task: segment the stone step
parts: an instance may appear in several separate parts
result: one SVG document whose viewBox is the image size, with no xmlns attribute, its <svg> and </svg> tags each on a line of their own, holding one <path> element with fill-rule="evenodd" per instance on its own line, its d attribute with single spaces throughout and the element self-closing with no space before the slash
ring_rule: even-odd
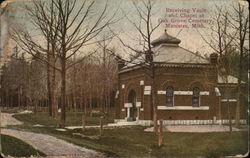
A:
<svg viewBox="0 0 250 158">
<path fill-rule="evenodd" d="M 136 121 L 131 122 L 127 122 L 123 121 L 124 122 L 110 123 L 106 126 L 127 126 L 138 125 Z"/>
</svg>

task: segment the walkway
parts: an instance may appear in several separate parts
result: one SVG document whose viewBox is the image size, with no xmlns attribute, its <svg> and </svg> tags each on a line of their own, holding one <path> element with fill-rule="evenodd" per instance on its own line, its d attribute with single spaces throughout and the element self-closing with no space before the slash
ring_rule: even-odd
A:
<svg viewBox="0 0 250 158">
<path fill-rule="evenodd" d="M 174 132 L 192 132 L 192 133 L 196 132 L 200 133 L 205 132 L 228 132 L 229 130 L 229 126 L 223 125 L 167 125 L 169 126 L 164 126 L 163 131 Z M 247 128 L 240 129 L 232 127 L 232 131 L 247 131 Z M 153 127 L 143 130 L 147 132 L 151 132 L 153 131 Z"/>
<path fill-rule="evenodd" d="M 23 123 L 17 120 L 13 117 L 11 116 L 15 114 L 6 113 L 2 113 L 0 114 L 1 116 L 0 120 L 1 126 L 2 127 L 4 127 L 8 125 L 19 125 Z"/>
<path fill-rule="evenodd" d="M 55 138 L 55 137 L 44 134 L 22 131 L 11 129 L 1 129 L 1 133 L 3 134 L 12 136 L 24 141 L 31 145 L 35 148 L 46 154 L 49 157 L 57 157 L 59 156 L 72 157 L 82 158 L 80 157 L 87 158 L 103 158 L 107 157 L 104 154 L 75 145 L 60 139 Z M 2 113 L 1 117 L 2 125 L 16 124 L 20 124 L 21 122 L 13 118 L 11 114 Z"/>
</svg>

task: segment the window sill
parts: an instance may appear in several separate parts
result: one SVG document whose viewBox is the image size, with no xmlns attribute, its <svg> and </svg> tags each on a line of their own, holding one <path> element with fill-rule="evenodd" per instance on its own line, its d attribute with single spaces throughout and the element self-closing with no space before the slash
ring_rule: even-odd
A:
<svg viewBox="0 0 250 158">
<path fill-rule="evenodd" d="M 209 106 L 201 106 L 197 107 L 189 106 L 175 106 L 171 107 L 163 106 L 157 106 L 157 109 L 160 110 L 209 110 Z"/>
<path fill-rule="evenodd" d="M 228 99 L 229 102 L 237 102 L 237 99 Z M 227 99 L 221 99 L 221 102 L 227 102 Z"/>
</svg>

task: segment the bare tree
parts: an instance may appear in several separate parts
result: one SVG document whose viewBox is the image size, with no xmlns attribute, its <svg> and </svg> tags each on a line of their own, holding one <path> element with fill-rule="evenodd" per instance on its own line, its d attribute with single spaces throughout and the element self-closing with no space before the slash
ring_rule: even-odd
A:
<svg viewBox="0 0 250 158">
<path fill-rule="evenodd" d="M 13 107 L 13 106 L 21 108 L 25 107 L 28 108 L 34 105 L 36 111 L 39 102 L 43 102 L 47 96 L 43 95 L 46 94 L 45 76 L 44 65 L 38 61 L 34 59 L 29 60 L 25 59 L 24 54 L 15 47 L 13 54 L 10 61 L 3 68 L 2 81 L 1 81 L 3 85 L 2 90 L 3 94 L 2 95 L 3 102 L 5 103 L 5 106 Z"/>
<path fill-rule="evenodd" d="M 34 17 L 38 15 L 37 21 L 39 27 L 36 27 L 42 32 L 47 32 L 43 34 L 48 45 L 49 46 L 45 47 L 37 42 L 28 31 L 22 30 L 14 31 L 13 39 L 17 42 L 22 49 L 29 53 L 33 55 L 37 52 L 47 53 L 52 56 L 54 52 L 60 63 L 60 68 L 55 67 L 47 60 L 41 59 L 56 70 L 60 71 L 61 81 L 61 107 L 62 111 L 61 115 L 60 126 L 64 127 L 66 119 L 66 78 L 67 70 L 74 65 L 80 62 L 81 60 L 77 62 L 69 64 L 68 62 L 76 53 L 81 52 L 83 47 L 90 44 L 94 43 L 97 37 L 106 27 L 115 22 L 114 17 L 115 13 L 110 16 L 107 13 L 108 5 L 109 4 L 105 3 L 103 9 L 97 14 L 93 11 L 95 8 L 95 1 L 90 1 L 86 0 L 80 2 L 76 0 L 71 1 L 63 0 L 53 0 L 44 2 L 38 1 L 34 1 L 34 6 L 39 3 L 39 7 L 41 6 L 42 13 L 38 12 L 31 7 L 26 11 L 31 12 L 31 17 Z M 81 58 L 83 59 L 90 55 L 87 53 L 81 53 Z M 48 13 L 50 16 L 43 21 L 39 18 L 43 17 L 47 17 Z"/>
<path fill-rule="evenodd" d="M 210 25 L 209 31 L 210 35 L 205 35 L 199 32 L 204 42 L 211 48 L 214 53 L 218 54 L 219 58 L 219 62 L 217 67 L 219 75 L 221 75 L 223 80 L 226 84 L 225 91 L 227 103 L 228 111 L 228 116 L 230 127 L 230 131 L 232 130 L 231 121 L 231 116 L 229 106 L 230 108 L 229 98 L 228 77 L 230 74 L 230 68 L 231 64 L 230 63 L 231 52 L 234 39 L 234 37 L 238 31 L 233 29 L 232 28 L 229 21 L 229 13 L 227 9 L 221 6 L 216 5 L 214 15 L 210 16 L 212 17 L 212 22 Z"/>
<path fill-rule="evenodd" d="M 206 33 L 202 33 L 198 30 L 197 30 L 200 34 L 204 42 L 211 48 L 213 52 L 217 53 L 219 56 L 219 58 L 226 54 L 225 53 L 227 49 L 233 42 L 234 38 L 233 38 L 236 34 L 237 32 L 234 30 L 232 30 L 230 25 L 229 18 L 229 12 L 224 7 L 215 5 L 215 11 L 213 15 L 211 15 L 212 19 L 212 22 L 209 27 L 209 32 L 205 34 Z"/>
<path fill-rule="evenodd" d="M 232 64 L 233 56 L 232 54 L 235 53 L 236 50 L 234 46 L 229 46 L 226 51 L 226 54 L 222 56 L 219 60 L 219 70 L 218 72 L 219 74 L 222 78 L 226 85 L 225 84 L 225 88 L 224 95 L 226 100 L 227 106 L 227 112 L 229 123 L 229 131 L 232 132 L 232 121 L 230 104 L 229 100 L 230 94 L 231 91 L 232 93 L 232 88 L 230 91 L 229 84 L 229 76 L 233 66 Z"/>
<path fill-rule="evenodd" d="M 49 114 L 55 118 L 56 113 L 55 92 L 55 70 L 61 70 L 56 67 L 56 48 L 58 44 L 56 40 L 58 34 L 59 22 L 58 18 L 56 15 L 57 12 L 55 6 L 55 1 L 53 0 L 51 1 L 33 1 L 32 6 L 30 4 L 25 6 L 24 8 L 31 20 L 35 28 L 36 28 L 40 31 L 42 39 L 47 42 L 44 43 L 40 42 L 39 39 L 34 38 L 32 34 L 26 29 L 19 26 L 14 26 L 10 33 L 12 37 L 23 50 L 42 62 L 47 63 L 47 86 L 48 92 Z"/>
<path fill-rule="evenodd" d="M 103 39 L 103 41 L 99 42 L 98 43 L 99 50 L 96 54 L 96 58 L 99 66 L 98 72 L 101 79 L 101 83 L 100 81 L 97 81 L 97 84 L 99 84 L 98 88 L 100 89 L 102 98 L 101 111 L 107 113 L 108 115 L 110 111 L 111 97 L 111 93 L 114 89 L 116 85 L 116 79 L 117 73 L 116 62 L 114 57 L 113 54 L 115 51 L 115 49 L 110 46 L 112 42 L 112 39 L 108 40 L 107 41 L 104 34 Z"/>
<path fill-rule="evenodd" d="M 152 19 L 154 12 L 153 12 L 155 1 L 146 0 L 144 1 L 133 1 L 133 5 L 136 12 L 135 16 L 137 16 L 135 20 L 133 20 L 126 15 L 125 16 L 129 22 L 133 27 L 139 35 L 139 37 L 137 38 L 133 38 L 131 37 L 129 38 L 137 43 L 139 47 L 139 49 L 127 43 L 122 39 L 118 36 L 117 36 L 121 44 L 128 50 L 127 54 L 129 54 L 129 60 L 121 59 L 120 56 L 116 55 L 120 60 L 124 60 L 127 63 L 131 64 L 140 65 L 144 67 L 146 71 L 146 73 L 150 79 L 151 91 L 150 99 L 150 103 L 153 109 L 153 113 L 154 131 L 157 132 L 157 115 L 156 96 L 155 71 L 154 54 L 151 43 L 152 39 L 152 35 L 155 31 L 160 25 L 160 22 L 155 25 L 153 24 Z"/>
<path fill-rule="evenodd" d="M 216 6 L 215 13 L 212 17 L 213 22 L 210 28 L 211 35 L 206 36 L 200 33 L 203 39 L 214 52 L 218 54 L 220 59 L 219 66 L 219 71 L 223 70 L 221 75 L 225 76 L 223 78 L 226 83 L 228 82 L 228 75 L 230 75 L 232 69 L 231 67 L 236 65 L 230 65 L 231 62 L 232 52 L 237 52 L 239 49 L 240 55 L 238 67 L 238 88 L 237 98 L 236 113 L 235 117 L 236 125 L 239 126 L 240 114 L 240 108 L 242 92 L 241 93 L 242 73 L 243 57 L 245 57 L 247 52 L 248 48 L 245 47 L 245 42 L 247 39 L 247 35 L 249 32 L 248 28 L 249 26 L 249 17 L 247 13 L 245 8 L 239 3 L 234 3 L 231 5 L 233 10 L 229 12 L 228 8 L 221 6 Z M 228 97 L 228 91 L 229 88 L 226 87 L 226 96 Z M 229 118 L 230 124 L 230 130 L 231 128 L 231 118 Z M 227 103 L 229 107 L 228 98 L 227 99 Z"/>
<path fill-rule="evenodd" d="M 239 62 L 238 67 L 238 83 L 237 87 L 238 91 L 237 96 L 237 101 L 235 119 L 235 123 L 237 127 L 240 125 L 240 115 L 241 97 L 243 93 L 242 90 L 242 84 L 243 64 L 243 58 L 248 55 L 249 48 L 250 47 L 245 45 L 247 39 L 249 35 L 249 15 L 248 11 L 246 7 L 242 6 L 243 5 L 239 3 L 236 5 L 232 5 L 233 11 L 233 15 L 229 16 L 232 18 L 229 21 L 232 26 L 235 30 L 238 30 L 237 34 L 234 38 L 234 41 L 239 50 L 240 54 Z"/>
<path fill-rule="evenodd" d="M 16 48 L 14 48 L 14 51 L 12 56 L 10 62 L 3 67 L 2 80 L 2 90 L 3 94 L 7 97 L 2 99 L 5 100 L 6 106 L 14 106 L 14 104 L 18 104 L 16 105 L 20 108 L 22 105 L 21 100 L 22 92 L 27 88 L 26 84 L 26 79 L 28 75 L 29 74 L 25 71 L 28 67 L 28 63 L 24 60 L 23 55 L 21 55 L 19 50 Z M 17 103 L 12 103 L 14 99 L 13 99 L 17 93 Z"/>
</svg>

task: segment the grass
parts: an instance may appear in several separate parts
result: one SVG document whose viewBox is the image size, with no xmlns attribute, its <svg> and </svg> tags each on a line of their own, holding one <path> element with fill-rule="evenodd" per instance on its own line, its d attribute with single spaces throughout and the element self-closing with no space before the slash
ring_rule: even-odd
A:
<svg viewBox="0 0 250 158">
<path fill-rule="evenodd" d="M 158 147 L 157 142 L 157 138 L 154 133 L 144 132 L 145 127 L 138 126 L 128 127 L 124 127 L 108 128 L 104 130 L 104 135 L 100 137 L 98 128 L 89 128 L 83 133 L 81 129 L 69 130 L 65 132 L 55 130 L 57 123 L 55 119 L 49 117 L 47 113 L 36 113 L 34 114 L 29 114 L 13 115 L 17 119 L 24 122 L 25 124 L 17 126 L 9 126 L 9 128 L 17 128 L 35 132 L 48 134 L 75 144 L 88 148 L 103 152 L 110 156 L 132 157 L 130 156 L 139 157 L 171 157 L 175 156 L 180 157 L 189 157 L 198 156 L 215 157 L 241 154 L 245 154 L 248 150 L 248 136 L 247 132 L 231 132 L 233 133 L 225 132 L 201 133 L 176 133 L 164 132 L 164 144 L 162 147 Z M 66 125 L 81 125 L 81 119 L 82 113 L 67 113 L 67 120 Z M 94 115 L 93 117 L 87 116 L 87 125 L 99 125 L 99 116 Z M 49 125 L 46 127 L 34 127 L 33 124 L 38 124 Z M 112 117 L 105 117 L 106 122 L 112 122 Z"/>
<path fill-rule="evenodd" d="M 56 120 L 55 118 L 49 117 L 49 116 L 47 112 L 37 112 L 39 113 L 22 114 L 18 114 L 14 115 L 15 118 L 25 123 L 26 124 L 32 125 L 39 124 L 47 126 L 57 126 L 59 121 L 60 115 L 60 113 Z M 78 126 L 82 125 L 82 117 L 83 113 L 81 112 L 67 112 L 66 125 L 67 126 Z M 88 115 L 86 116 L 86 120 L 87 124 L 85 125 L 99 125 L 100 118 L 100 114 L 93 115 L 92 117 Z M 106 116 L 108 117 L 104 117 L 104 119 L 105 123 L 109 123 L 113 122 L 113 117 L 111 116 Z"/>
<path fill-rule="evenodd" d="M 5 108 L 1 108 L 1 112 L 8 113 L 17 113 L 23 111 L 18 108 L 7 108 L 9 109 Z"/>
<path fill-rule="evenodd" d="M 148 132 L 144 132 L 145 127 L 138 126 L 109 128 L 105 129 L 103 136 L 99 136 L 99 128 L 90 128 L 83 132 L 79 129 L 72 130 L 68 130 L 65 132 L 57 131 L 52 127 L 35 127 L 23 125 L 19 125 L 11 128 L 19 128 L 35 132 L 43 133 L 48 134 L 75 144 L 92 149 L 103 152 L 110 156 L 131 157 L 131 156 L 138 157 L 191 157 L 198 156 L 215 157 L 232 155 L 241 154 L 245 154 L 248 150 L 247 143 L 248 137 L 247 132 L 231 132 L 233 133 L 225 132 L 203 133 L 176 133 L 164 132 L 164 144 L 162 147 L 158 147 L 157 142 L 157 138 L 155 134 Z"/>
<path fill-rule="evenodd" d="M 35 149 L 30 145 L 16 138 L 6 135 L 1 135 L 1 138 L 2 152 L 4 155 L 8 155 L 16 157 L 30 157 L 32 155 L 36 155 L 45 156 L 45 154 Z"/>
</svg>

